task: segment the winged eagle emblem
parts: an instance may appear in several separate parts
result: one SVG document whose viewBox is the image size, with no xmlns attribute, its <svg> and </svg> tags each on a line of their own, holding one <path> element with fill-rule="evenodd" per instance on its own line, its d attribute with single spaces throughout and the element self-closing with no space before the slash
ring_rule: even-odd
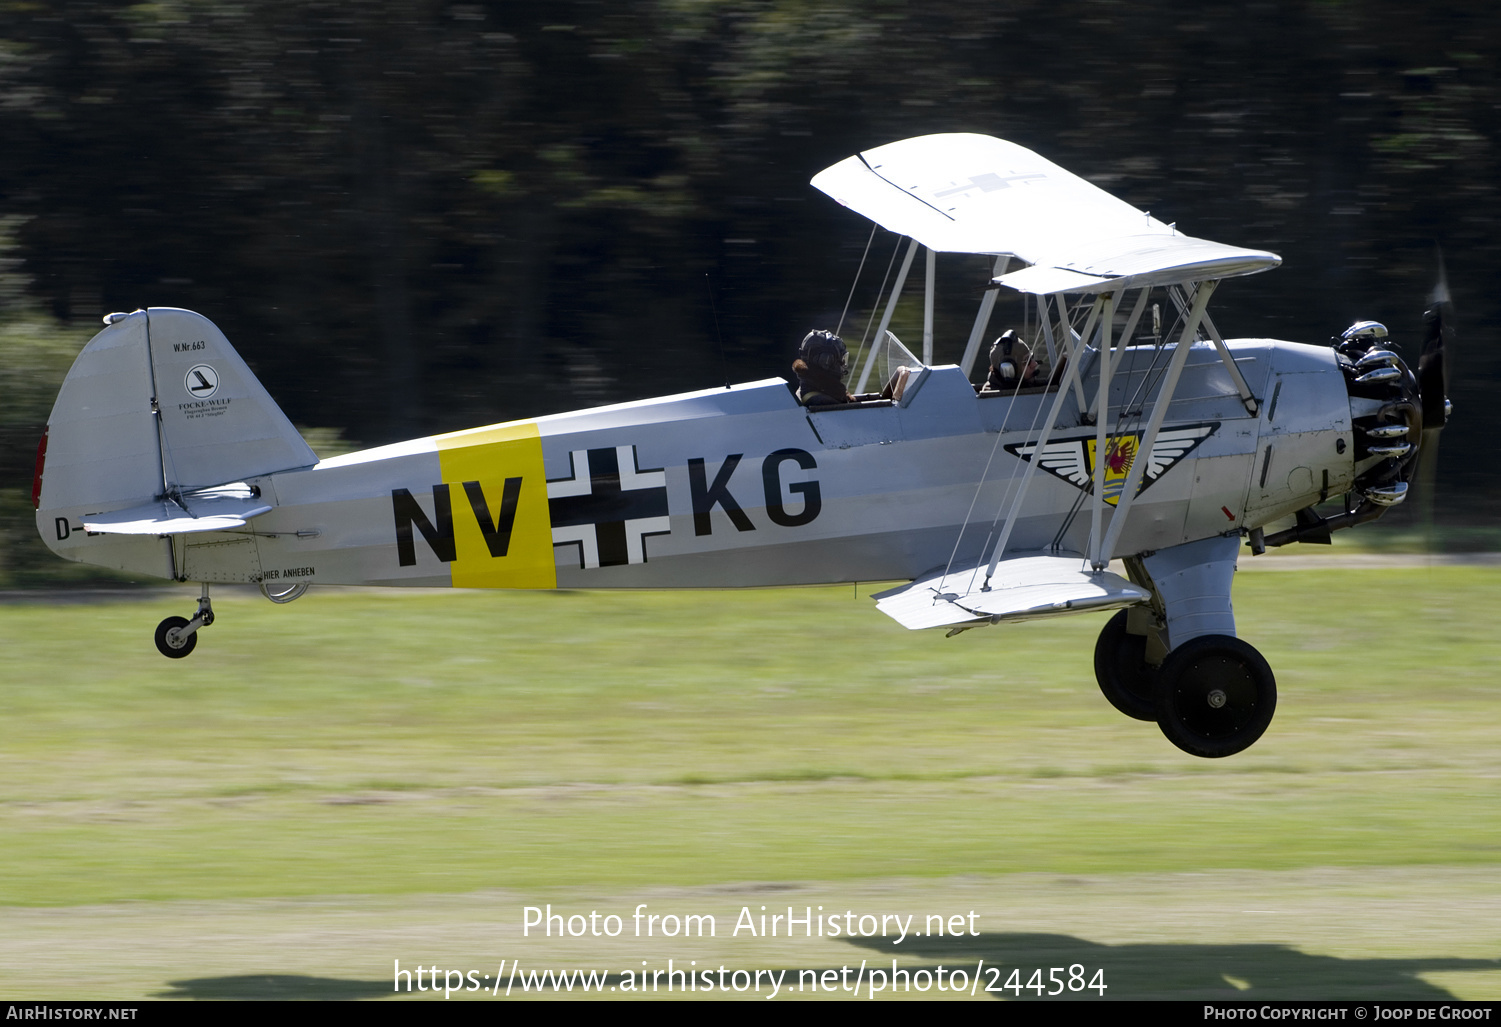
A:
<svg viewBox="0 0 1501 1027">
<path fill-rule="evenodd" d="M 1096 437 L 1092 435 L 1050 442 L 1037 456 L 1035 443 L 1018 443 L 1005 446 L 1006 450 L 1020 459 L 1030 462 L 1036 457 L 1040 468 L 1086 492 L 1091 491 L 1096 465 Z M 1161 430 L 1150 452 L 1138 494 L 1165 474 L 1219 427 L 1218 421 Z M 1106 464 L 1105 499 L 1111 506 L 1118 503 L 1144 433 L 1139 431 L 1107 436 L 1105 459 Z"/>
</svg>

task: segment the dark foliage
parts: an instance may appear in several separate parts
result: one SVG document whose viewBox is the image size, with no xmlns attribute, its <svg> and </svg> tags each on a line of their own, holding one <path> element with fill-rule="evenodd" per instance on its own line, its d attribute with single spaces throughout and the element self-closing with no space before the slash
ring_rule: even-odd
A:
<svg viewBox="0 0 1501 1027">
<path fill-rule="evenodd" d="M 372 442 L 721 382 L 721 349 L 738 381 L 784 373 L 803 331 L 837 322 L 868 228 L 806 185 L 812 173 L 858 149 L 927 131 L 980 131 L 1019 141 L 1193 234 L 1281 252 L 1284 269 L 1222 288 L 1214 310 L 1225 332 L 1320 342 L 1358 317 L 1385 320 L 1411 357 L 1442 244 L 1462 331 L 1442 473 L 1458 507 L 1478 511 L 1497 486 L 1480 450 L 1487 390 L 1501 371 L 1491 338 L 1500 313 L 1488 276 L 1498 263 L 1497 61 L 1501 8 L 1471 3 L 1312 0 L 1212 6 L 1149 2 L 794 0 L 495 0 L 462 4 L 379 0 L 172 0 L 128 6 L 96 0 L 10 1 L 0 8 L 0 214 L 20 218 L 17 239 L 33 294 L 59 318 L 81 323 L 109 310 L 161 304 L 196 308 L 222 326 L 293 419 Z M 979 268 L 946 260 L 940 354 L 956 357 L 978 296 Z M 880 232 L 850 318 L 859 332 L 894 240 Z"/>
</svg>

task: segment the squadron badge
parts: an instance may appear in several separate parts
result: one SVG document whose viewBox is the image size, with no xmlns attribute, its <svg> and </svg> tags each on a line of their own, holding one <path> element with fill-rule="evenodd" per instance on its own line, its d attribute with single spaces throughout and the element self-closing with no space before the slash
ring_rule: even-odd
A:
<svg viewBox="0 0 1501 1027">
<path fill-rule="evenodd" d="M 1092 434 L 1088 436 L 1054 441 L 1045 446 L 1036 461 L 1042 469 L 1088 493 L 1092 490 L 1097 462 L 1097 438 Z M 1152 447 L 1138 491 L 1138 495 L 1178 463 L 1219 427 L 1219 421 L 1161 430 Z M 1111 505 L 1117 505 L 1141 443 L 1143 431 L 1106 436 L 1104 500 Z M 1020 459 L 1031 462 L 1036 454 L 1036 446 L 1033 442 L 1005 445 L 1006 450 Z"/>
</svg>

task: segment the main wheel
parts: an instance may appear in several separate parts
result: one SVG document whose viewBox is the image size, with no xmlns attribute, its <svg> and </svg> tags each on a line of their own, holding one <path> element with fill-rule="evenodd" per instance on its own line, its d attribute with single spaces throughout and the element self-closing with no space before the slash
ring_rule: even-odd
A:
<svg viewBox="0 0 1501 1027">
<path fill-rule="evenodd" d="M 1157 696 L 1158 724 L 1167 738 L 1184 751 L 1205 758 L 1222 758 L 1242 751 L 1259 739 L 1271 722 L 1276 706 L 1276 683 L 1268 663 L 1254 647 L 1229 635 L 1205 635 L 1193 639 L 1171 652 L 1161 667 Z"/>
<path fill-rule="evenodd" d="M 1129 717 L 1145 721 L 1156 721 L 1158 717 L 1155 698 L 1157 670 L 1145 662 L 1146 637 L 1127 633 L 1127 610 L 1120 610 L 1103 628 L 1097 641 L 1094 658 L 1095 673 L 1101 691 L 1114 708 Z"/>
<path fill-rule="evenodd" d="M 194 650 L 197 640 L 197 633 L 183 637 L 173 636 L 168 633 L 175 629 L 179 630 L 189 624 L 189 620 L 179 616 L 165 618 L 158 626 L 155 633 L 155 643 L 159 651 L 166 657 L 176 659 L 186 657 Z"/>
</svg>

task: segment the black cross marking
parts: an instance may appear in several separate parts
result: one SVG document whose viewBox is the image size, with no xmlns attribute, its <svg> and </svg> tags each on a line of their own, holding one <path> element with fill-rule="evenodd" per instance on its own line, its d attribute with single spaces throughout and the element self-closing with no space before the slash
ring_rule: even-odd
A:
<svg viewBox="0 0 1501 1027">
<path fill-rule="evenodd" d="M 935 199 L 944 198 L 953 195 L 968 192 L 976 187 L 987 193 L 1008 188 L 1014 182 L 1022 182 L 1047 178 L 1044 174 L 1036 173 L 1002 176 L 990 172 L 971 177 L 968 184 L 954 187 L 933 194 Z"/>
<path fill-rule="evenodd" d="M 553 528 L 592 525 L 595 529 L 600 567 L 619 566 L 630 563 L 626 521 L 669 516 L 666 486 L 631 489 L 622 489 L 617 450 L 612 447 L 587 450 L 590 493 L 585 495 L 563 496 L 549 499 L 550 520 Z M 549 483 L 576 480 L 581 470 L 575 466 L 573 476 L 561 479 L 550 479 Z M 636 473 L 652 473 L 636 466 Z M 636 448 L 632 446 L 631 451 L 634 463 Z"/>
</svg>

